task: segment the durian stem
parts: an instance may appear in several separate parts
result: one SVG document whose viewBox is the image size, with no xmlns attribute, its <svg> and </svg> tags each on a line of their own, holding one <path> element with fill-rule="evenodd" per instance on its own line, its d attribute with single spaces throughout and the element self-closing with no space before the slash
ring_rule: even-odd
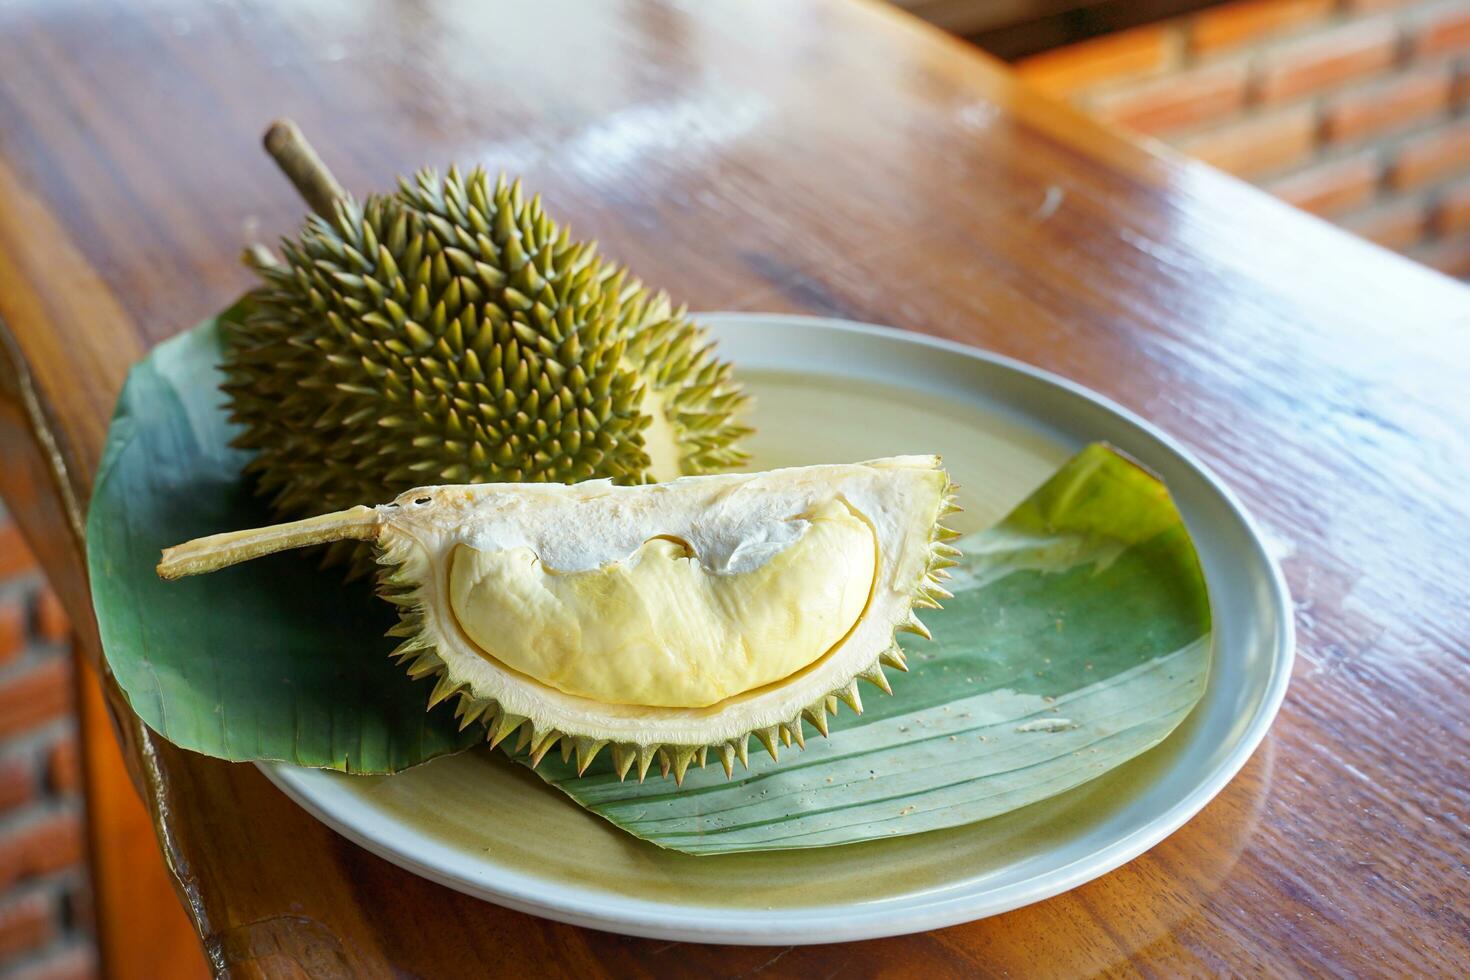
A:
<svg viewBox="0 0 1470 980">
<path fill-rule="evenodd" d="M 313 211 L 325 218 L 332 218 L 335 201 L 348 195 L 293 121 L 288 119 L 280 119 L 272 123 L 264 137 L 264 146 Z"/>
<path fill-rule="evenodd" d="M 348 539 L 375 540 L 381 532 L 385 520 L 376 508 L 360 505 L 350 509 L 268 527 L 217 534 L 201 538 L 164 550 L 156 571 L 160 577 L 167 580 L 214 571 L 235 564 L 284 550 Z"/>
</svg>

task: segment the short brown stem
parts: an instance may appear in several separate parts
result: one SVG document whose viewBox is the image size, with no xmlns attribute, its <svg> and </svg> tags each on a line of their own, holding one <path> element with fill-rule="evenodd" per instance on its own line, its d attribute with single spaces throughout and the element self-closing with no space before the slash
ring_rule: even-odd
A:
<svg viewBox="0 0 1470 980">
<path fill-rule="evenodd" d="M 280 119 L 272 123 L 264 137 L 264 146 L 314 212 L 326 218 L 333 217 L 334 202 L 348 195 L 306 139 L 297 125 L 289 119 Z"/>
</svg>

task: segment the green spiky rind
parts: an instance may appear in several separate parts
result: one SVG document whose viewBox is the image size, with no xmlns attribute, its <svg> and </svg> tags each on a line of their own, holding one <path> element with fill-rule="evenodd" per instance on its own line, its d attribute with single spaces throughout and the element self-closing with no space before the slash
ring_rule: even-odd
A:
<svg viewBox="0 0 1470 980">
<path fill-rule="evenodd" d="M 619 294 L 619 332 L 630 338 L 626 357 L 631 363 L 643 365 L 642 375 L 679 437 L 680 471 L 684 474 L 715 472 L 742 464 L 748 457 L 737 445 L 751 430 L 737 422 L 741 412 L 748 407 L 749 397 L 734 383 L 732 365 L 717 359 L 706 331 L 691 320 L 685 307 L 674 308 L 666 293 L 650 294 L 639 281 L 619 272 L 608 284 Z"/>
<path fill-rule="evenodd" d="M 700 744 L 614 742 L 538 724 L 535 719 L 507 711 L 496 700 L 476 695 L 466 682 L 455 680 L 437 651 L 435 640 L 424 620 L 422 585 L 432 573 L 427 555 L 405 538 L 383 535 L 376 544 L 378 595 L 398 607 L 400 620 L 387 634 L 402 640 L 392 654 L 414 679 L 434 675 L 437 679 L 429 699 L 430 708 L 452 697 L 461 730 L 474 722 L 483 725 L 490 747 L 501 745 L 513 756 L 528 753 L 533 768 L 559 744 L 564 763 L 575 756 L 580 777 L 604 749 L 610 750 L 614 769 L 621 781 L 636 767 L 640 783 L 656 760 L 664 777 L 672 776 L 680 786 L 692 760 L 703 767 L 710 752 L 719 759 L 728 779 L 732 777 L 736 760 L 749 769 L 748 740 L 753 734 L 775 763 L 782 747 L 805 749 L 805 722 L 825 738 L 829 735 L 828 715 L 836 716 L 839 703 L 845 703 L 856 715 L 863 712 L 857 681 L 866 681 L 887 695 L 893 693 L 883 667 L 908 671 L 905 654 L 896 640 L 850 680 L 803 707 L 790 720 L 723 741 Z M 941 585 L 961 552 L 947 543 L 958 535 L 941 523 L 944 517 L 960 510 L 955 501 L 956 486 L 946 482 L 929 542 L 925 571 L 912 599 L 915 607 L 926 596 L 930 608 L 940 608 L 936 598 L 953 598 Z M 911 610 L 894 629 L 932 638 Z"/>
<path fill-rule="evenodd" d="M 311 216 L 298 239 L 283 243 L 284 263 L 255 266 L 264 280 L 245 323 L 226 323 L 225 391 L 232 420 L 243 428 L 234 445 L 258 453 L 247 469 L 282 517 L 323 513 L 427 483 L 572 482 L 604 476 L 626 484 L 652 480 L 644 438 L 653 410 L 662 411 L 672 427 L 680 456 L 678 475 L 722 470 L 745 459 L 735 444 L 748 432 L 736 420 L 746 398 L 686 313 L 597 255 L 594 244 L 575 241 L 514 183 L 451 169 L 445 178 L 424 170 L 390 196 L 338 200 L 332 218 Z M 328 551 L 329 562 L 352 553 L 351 542 Z"/>
</svg>

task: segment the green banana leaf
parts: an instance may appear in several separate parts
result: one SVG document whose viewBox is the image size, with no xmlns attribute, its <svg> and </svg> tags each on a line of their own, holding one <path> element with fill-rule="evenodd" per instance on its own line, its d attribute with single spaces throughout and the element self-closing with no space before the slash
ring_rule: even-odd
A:
<svg viewBox="0 0 1470 980">
<path fill-rule="evenodd" d="M 271 514 L 242 481 L 241 467 L 250 455 L 227 446 L 236 431 L 226 418 L 219 387 L 222 346 L 219 321 L 241 315 L 239 306 L 157 347 L 130 372 L 113 419 L 88 515 L 87 552 L 95 608 L 105 656 L 134 711 L 154 730 L 180 747 L 235 761 L 273 760 L 358 773 L 389 773 L 483 741 L 482 733 L 460 731 L 447 706 L 425 713 L 432 682 L 413 682 L 386 656 L 392 645 L 383 635 L 397 617 L 363 582 L 344 587 L 341 568 L 321 571 L 297 555 L 280 555 L 202 577 L 166 584 L 153 573 L 161 548 L 205 534 L 271 523 Z"/>
<path fill-rule="evenodd" d="M 750 768 L 728 781 L 718 764 L 691 771 L 680 789 L 663 780 L 621 782 L 605 763 L 580 779 L 566 761 L 544 759 L 536 771 L 542 778 L 622 829 L 666 848 L 697 854 L 828 846 L 925 831 L 982 820 L 1061 793 L 1116 767 L 1162 741 L 1188 714 L 1203 694 L 1210 662 L 1210 614 L 1204 580 L 1190 538 L 1163 485 L 1145 471 L 1105 446 L 1093 445 L 1076 456 L 998 525 L 956 542 L 964 553 L 944 609 L 923 616 L 936 639 L 903 642 L 913 669 L 890 677 L 894 696 L 870 696 L 860 717 L 843 712 L 826 741 L 812 733 L 801 753 L 791 749 L 779 765 L 753 754 Z"/>
<path fill-rule="evenodd" d="M 775 766 L 761 756 L 728 783 L 718 765 L 691 772 L 680 789 L 663 780 L 619 783 L 602 759 L 584 779 L 551 757 L 537 770 L 543 778 L 622 828 L 661 846 L 697 854 L 817 846 L 927 830 L 983 819 L 1059 793 L 1130 759 L 1164 738 L 1200 699 L 1209 665 L 1209 612 L 1203 580 L 1188 535 L 1161 484 L 1104 446 L 1080 454 L 998 526 L 958 542 L 966 553 L 944 610 L 924 614 L 937 640 L 907 643 L 912 672 L 891 675 L 895 696 L 870 695 L 864 715 L 836 718 L 830 743 L 809 732 L 806 749 Z M 89 514 L 88 552 L 97 616 L 106 656 L 132 706 L 149 726 L 181 747 L 236 761 L 270 760 L 361 773 L 389 773 L 483 741 L 475 727 L 460 733 L 447 705 L 425 713 L 431 683 L 410 681 L 388 658 L 393 611 L 362 584 L 343 586 L 340 570 L 319 571 L 296 555 L 280 555 L 200 577 L 164 584 L 153 572 L 161 547 L 217 531 L 268 524 L 270 515 L 239 475 L 246 455 L 227 446 L 233 434 L 219 395 L 220 320 L 240 315 L 237 307 L 160 346 L 134 369 L 120 398 Z"/>
</svg>

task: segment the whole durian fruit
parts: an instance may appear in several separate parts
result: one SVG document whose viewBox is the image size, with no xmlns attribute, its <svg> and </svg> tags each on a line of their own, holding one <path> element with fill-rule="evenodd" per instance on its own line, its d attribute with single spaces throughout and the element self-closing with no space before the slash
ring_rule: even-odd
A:
<svg viewBox="0 0 1470 980">
<path fill-rule="evenodd" d="M 737 421 L 747 399 L 699 327 L 663 293 L 654 293 L 547 217 L 538 198 L 525 199 L 518 183 L 451 168 L 443 179 L 429 169 L 401 182 L 397 193 L 358 201 L 343 191 L 291 123 L 276 123 L 265 144 L 315 210 L 297 240 L 283 243 L 284 262 L 257 247 L 246 255 L 264 279 L 242 321 L 226 325 L 225 384 L 232 419 L 244 427 L 234 445 L 258 453 L 247 469 L 282 518 L 326 513 L 427 483 L 573 482 L 602 477 L 633 485 L 725 469 L 745 459 L 737 443 L 749 431 Z M 327 556 L 329 562 L 350 554 L 354 543 L 340 541 Z"/>
</svg>

